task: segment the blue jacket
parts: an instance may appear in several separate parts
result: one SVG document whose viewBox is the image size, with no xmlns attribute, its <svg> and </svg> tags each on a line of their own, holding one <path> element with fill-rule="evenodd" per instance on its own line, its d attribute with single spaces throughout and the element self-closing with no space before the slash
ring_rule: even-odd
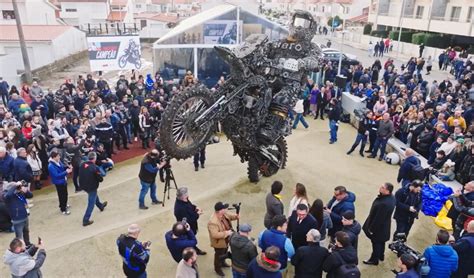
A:
<svg viewBox="0 0 474 278">
<path fill-rule="evenodd" d="M 330 214 L 333 225 L 333 228 L 329 231 L 329 235 L 333 236 L 336 232 L 341 230 L 342 228 L 342 213 L 349 210 L 354 212 L 355 214 L 355 208 L 354 203 L 356 199 L 356 197 L 354 193 L 348 191 L 347 193 L 347 197 L 333 207 L 332 206 L 332 205 L 336 200 L 334 196 L 328 203 L 326 207 L 331 208 L 331 214 Z"/>
<path fill-rule="evenodd" d="M 197 241 L 195 236 L 192 230 L 189 230 L 186 235 L 183 235 L 177 238 L 172 238 L 173 232 L 169 231 L 165 234 L 165 238 L 167 246 L 173 258 L 176 262 L 180 262 L 182 258 L 182 253 L 185 248 L 190 247 L 194 247 L 197 245 Z"/>
<path fill-rule="evenodd" d="M 455 250 L 451 246 L 447 245 L 432 245 L 425 250 L 424 255 L 430 267 L 430 271 L 427 277 L 430 278 L 435 278 L 450 277 L 453 272 L 457 270 L 458 266 L 458 256 Z"/>
<path fill-rule="evenodd" d="M 419 165 L 421 164 L 420 159 L 419 159 L 415 156 L 411 156 L 407 158 L 406 158 L 402 164 L 400 168 L 398 173 L 397 182 L 399 182 L 403 179 L 404 180 L 411 180 L 411 170 L 415 165 Z"/>
<path fill-rule="evenodd" d="M 259 234 L 258 244 L 263 252 L 267 248 L 273 245 L 280 249 L 280 254 L 279 261 L 281 265 L 281 269 L 285 269 L 287 265 L 288 259 L 294 256 L 295 252 L 292 242 L 287 238 L 285 233 L 272 228 L 268 230 L 268 229 Z"/>
<path fill-rule="evenodd" d="M 9 180 L 13 179 L 14 171 L 14 158 L 7 153 L 3 159 L 0 159 L 0 173 L 4 180 Z"/>
<path fill-rule="evenodd" d="M 19 98 L 20 99 L 14 100 L 13 99 L 8 102 L 8 108 L 12 113 L 16 115 L 17 114 L 20 107 L 20 105 L 25 103 L 23 99 Z"/>
<path fill-rule="evenodd" d="M 55 185 L 66 185 L 67 183 L 67 174 L 65 165 L 64 165 L 60 160 L 59 165 L 54 161 L 50 160 L 48 166 L 48 170 L 51 177 L 51 182 Z"/>
<path fill-rule="evenodd" d="M 25 193 L 20 192 L 16 192 L 16 186 L 12 186 L 9 190 L 4 191 L 3 196 L 4 200 L 12 221 L 18 221 L 26 219 L 28 215 L 26 208 L 26 198 L 32 198 L 33 194 L 29 191 Z"/>
<path fill-rule="evenodd" d="M 32 169 L 27 160 L 28 159 L 18 156 L 14 161 L 14 179 L 17 181 L 24 180 L 27 182 L 31 182 L 33 176 Z"/>
</svg>

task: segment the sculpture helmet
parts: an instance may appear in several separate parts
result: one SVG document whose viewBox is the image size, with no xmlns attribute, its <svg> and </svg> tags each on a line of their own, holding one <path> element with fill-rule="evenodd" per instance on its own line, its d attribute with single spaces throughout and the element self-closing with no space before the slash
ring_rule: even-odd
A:
<svg viewBox="0 0 474 278">
<path fill-rule="evenodd" d="M 309 12 L 301 10 L 295 10 L 291 18 L 289 25 L 290 36 L 295 39 L 300 40 L 311 40 L 316 32 L 316 23 L 313 17 Z"/>
</svg>

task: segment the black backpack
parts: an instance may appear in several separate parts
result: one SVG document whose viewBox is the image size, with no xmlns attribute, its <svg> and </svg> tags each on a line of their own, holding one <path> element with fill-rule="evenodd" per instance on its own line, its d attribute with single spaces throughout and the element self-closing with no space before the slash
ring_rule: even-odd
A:
<svg viewBox="0 0 474 278">
<path fill-rule="evenodd" d="M 357 265 L 351 263 L 351 264 L 346 263 L 344 259 L 342 257 L 338 252 L 333 253 L 337 256 L 342 263 L 342 265 L 337 268 L 334 272 L 334 276 L 332 277 L 349 278 L 359 278 L 361 277 L 361 273 L 357 266 Z"/>
</svg>

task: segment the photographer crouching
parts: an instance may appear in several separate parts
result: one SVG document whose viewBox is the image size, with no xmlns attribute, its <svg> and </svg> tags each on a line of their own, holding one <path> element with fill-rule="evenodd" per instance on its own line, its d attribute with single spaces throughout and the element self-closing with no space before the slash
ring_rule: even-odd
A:
<svg viewBox="0 0 474 278">
<path fill-rule="evenodd" d="M 165 238 L 167 246 L 174 260 L 179 263 L 182 258 L 182 254 L 184 250 L 189 247 L 196 248 L 197 242 L 195 235 L 191 229 L 189 223 L 187 223 L 185 217 L 183 220 L 174 224 L 171 231 L 169 231 L 165 234 Z"/>
<path fill-rule="evenodd" d="M 25 242 L 20 239 L 16 238 L 11 241 L 9 248 L 6 251 L 4 255 L 4 262 L 10 267 L 10 271 L 13 278 L 22 277 L 34 278 L 38 278 L 42 277 L 40 269 L 44 262 L 46 257 L 46 253 L 41 238 L 39 238 L 38 242 L 38 246 L 32 245 L 26 248 Z M 36 253 L 36 260 L 34 257 Z"/>
<path fill-rule="evenodd" d="M 29 210 L 27 207 L 27 198 L 32 198 L 33 194 L 29 191 L 27 182 L 23 181 L 19 181 L 17 182 L 12 182 L 8 183 L 4 186 L 4 190 L 3 196 L 5 203 L 10 215 L 15 233 L 16 238 L 24 240 L 26 246 L 30 246 L 29 227 L 29 222 L 28 218 L 29 214 Z"/>
<path fill-rule="evenodd" d="M 118 250 L 123 259 L 123 269 L 124 273 L 127 277 L 142 278 L 147 278 L 146 267 L 150 257 L 150 253 L 149 248 L 151 244 L 151 241 L 143 242 L 138 241 L 138 237 L 141 231 L 139 226 L 136 224 L 131 224 L 128 228 L 128 233 L 120 235 L 116 242 L 117 244 Z"/>
<path fill-rule="evenodd" d="M 214 207 L 215 211 L 211 217 L 208 223 L 208 229 L 210 238 L 211 246 L 215 249 L 214 260 L 214 269 L 216 273 L 220 276 L 225 276 L 222 270 L 222 267 L 231 267 L 226 264 L 224 260 L 227 253 L 228 248 L 229 244 L 229 237 L 233 232 L 232 225 L 231 221 L 239 219 L 239 214 L 232 214 L 228 212 L 229 205 L 221 202 L 217 202 Z"/>
<path fill-rule="evenodd" d="M 158 150 L 154 149 L 145 155 L 141 162 L 139 177 L 141 186 L 141 190 L 139 196 L 139 209 L 145 210 L 149 208 L 145 204 L 145 197 L 150 189 L 150 196 L 152 200 L 153 205 L 161 204 L 162 202 L 157 199 L 156 192 L 157 187 L 155 182 L 158 171 L 162 168 L 167 164 L 167 159 L 160 160 L 159 158 L 160 154 Z"/>
<path fill-rule="evenodd" d="M 174 210 L 174 214 L 177 221 L 183 221 L 185 218 L 195 236 L 197 235 L 198 227 L 198 222 L 199 216 L 204 212 L 200 208 L 193 204 L 189 199 L 188 189 L 185 187 L 181 187 L 177 189 L 177 197 L 175 203 Z M 196 246 L 194 246 L 195 250 L 198 255 L 206 255 L 207 253 L 203 251 Z"/>
</svg>

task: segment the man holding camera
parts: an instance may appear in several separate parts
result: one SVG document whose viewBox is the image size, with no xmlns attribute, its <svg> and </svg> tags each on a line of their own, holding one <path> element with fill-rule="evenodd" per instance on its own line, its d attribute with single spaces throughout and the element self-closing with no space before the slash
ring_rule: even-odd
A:
<svg viewBox="0 0 474 278">
<path fill-rule="evenodd" d="M 27 248 L 24 241 L 20 239 L 16 238 L 11 241 L 9 248 L 6 251 L 4 255 L 4 263 L 9 266 L 12 277 L 24 277 L 33 278 L 42 277 L 40 269 L 43 264 L 45 260 L 46 256 L 43 243 L 41 239 L 39 239 L 38 246 L 31 245 L 29 248 Z M 34 257 L 35 254 L 37 254 L 36 259 Z"/>
<path fill-rule="evenodd" d="M 137 224 L 132 224 L 128 227 L 128 231 L 127 235 L 124 234 L 120 235 L 117 241 L 118 250 L 123 259 L 123 270 L 125 275 L 130 278 L 147 278 L 146 267 L 150 257 L 150 253 L 149 248 L 151 244 L 151 241 L 143 242 L 138 241 L 138 237 L 141 230 Z"/>
<path fill-rule="evenodd" d="M 208 229 L 210 238 L 211 246 L 215 249 L 214 260 L 214 269 L 216 273 L 220 276 L 225 276 L 222 270 L 222 267 L 230 267 L 224 261 L 223 256 L 226 255 L 229 243 L 229 236 L 233 233 L 231 221 L 239 219 L 239 214 L 234 214 L 228 213 L 228 209 L 229 205 L 221 202 L 217 202 L 214 207 L 215 211 L 211 217 L 208 223 Z"/>
<path fill-rule="evenodd" d="M 165 238 L 167 246 L 174 260 L 179 263 L 182 258 L 182 254 L 184 249 L 188 247 L 193 247 L 194 249 L 197 244 L 197 241 L 195 236 L 189 225 L 184 218 L 183 220 L 174 224 L 171 231 L 169 231 L 165 234 Z"/>
<path fill-rule="evenodd" d="M 197 223 L 199 216 L 204 212 L 200 208 L 195 205 L 189 200 L 188 189 L 185 187 L 181 187 L 177 189 L 177 196 L 174 208 L 174 214 L 177 221 L 181 221 L 185 218 L 194 234 L 197 235 L 198 227 L 198 223 Z M 206 255 L 207 253 L 201 250 L 195 245 L 196 253 L 199 255 Z"/>
<path fill-rule="evenodd" d="M 161 204 L 162 202 L 157 199 L 156 194 L 156 184 L 155 182 L 158 171 L 162 168 L 167 164 L 166 160 L 161 161 L 158 165 L 159 158 L 159 154 L 158 150 L 154 149 L 145 155 L 141 162 L 140 170 L 139 174 L 141 189 L 139 196 L 139 209 L 145 210 L 148 209 L 144 202 L 145 197 L 150 189 L 150 196 L 152 200 L 152 205 Z"/>
<path fill-rule="evenodd" d="M 28 198 L 32 198 L 33 194 L 29 190 L 26 182 L 22 181 L 17 182 L 11 182 L 4 186 L 4 190 L 3 196 L 5 203 L 10 215 L 15 233 L 15 237 L 19 239 L 23 239 L 27 246 L 31 246 L 29 235 L 29 219 L 28 221 L 29 212 L 26 199 Z"/>
</svg>

